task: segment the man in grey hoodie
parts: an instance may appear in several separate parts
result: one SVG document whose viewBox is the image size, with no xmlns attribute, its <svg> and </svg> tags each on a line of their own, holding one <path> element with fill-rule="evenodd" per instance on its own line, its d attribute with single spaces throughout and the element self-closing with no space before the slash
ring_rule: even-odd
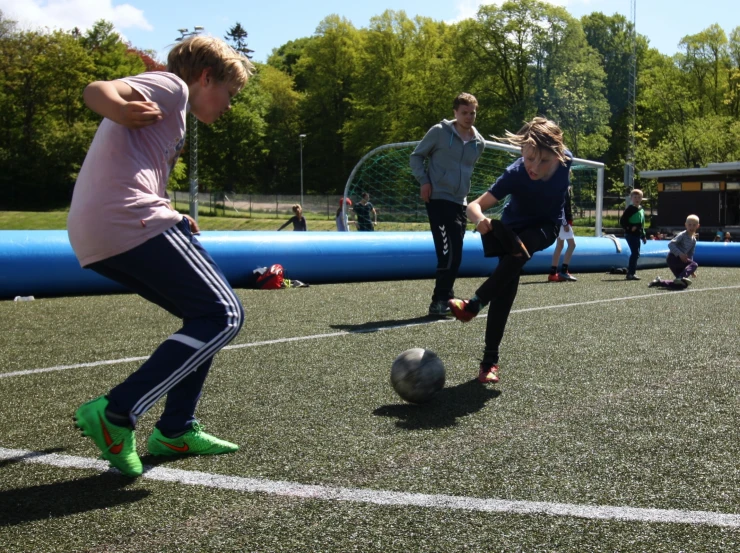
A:
<svg viewBox="0 0 740 553">
<path fill-rule="evenodd" d="M 483 153 L 486 142 L 474 126 L 478 104 L 474 96 L 467 93 L 460 93 L 453 102 L 454 120 L 444 120 L 430 128 L 410 157 L 410 166 L 415 177 L 421 186 L 420 195 L 425 202 L 438 260 L 435 286 L 428 315 L 444 317 L 451 314 L 447 302 L 454 297 L 454 285 L 462 258 L 463 242 L 467 224 L 466 207 L 474 165 Z"/>
</svg>

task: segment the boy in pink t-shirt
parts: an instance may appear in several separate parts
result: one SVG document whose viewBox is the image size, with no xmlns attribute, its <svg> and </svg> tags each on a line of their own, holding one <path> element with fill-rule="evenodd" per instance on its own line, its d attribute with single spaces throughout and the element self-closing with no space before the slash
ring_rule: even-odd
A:
<svg viewBox="0 0 740 553">
<path fill-rule="evenodd" d="M 217 454 L 236 451 L 238 446 L 204 432 L 194 415 L 214 355 L 235 337 L 243 324 L 243 307 L 218 266 L 194 236 L 200 232 L 195 221 L 174 211 L 165 192 L 168 176 L 183 147 L 187 110 L 203 123 L 211 124 L 230 108 L 231 98 L 245 86 L 253 68 L 248 59 L 217 38 L 195 35 L 177 44 L 169 53 L 167 72 L 151 72 L 118 80 L 93 82 L 84 89 L 85 105 L 103 117 L 76 182 L 68 220 L 69 240 L 81 265 L 122 284 L 183 320 L 183 327 L 166 339 L 140 368 L 110 392 L 80 406 L 75 413 L 76 425 L 102 450 L 102 456 L 128 477 L 141 475 L 143 467 L 136 450 L 134 425 L 160 398 L 167 396 L 164 410 L 146 446 L 152 455 Z"/>
</svg>

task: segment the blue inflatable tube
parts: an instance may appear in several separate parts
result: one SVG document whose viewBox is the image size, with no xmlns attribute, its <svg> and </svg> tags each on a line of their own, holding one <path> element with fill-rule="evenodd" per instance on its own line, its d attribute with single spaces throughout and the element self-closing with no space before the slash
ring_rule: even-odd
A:
<svg viewBox="0 0 740 553">
<path fill-rule="evenodd" d="M 436 258 L 431 232 L 421 232 L 264 232 L 202 232 L 199 239 L 220 266 L 232 286 L 243 287 L 253 269 L 278 263 L 284 266 L 287 277 L 313 284 L 325 283 L 435 278 Z M 69 243 L 66 231 L 0 231 L 0 297 L 70 295 L 120 292 L 125 290 L 121 286 L 91 271 L 80 268 Z M 571 265 L 579 272 L 605 272 L 612 267 L 627 267 L 629 249 L 624 239 L 579 237 Z M 490 274 L 497 264 L 497 258 L 484 258 L 480 236 L 469 231 L 465 241 L 460 277 L 481 277 Z M 740 266 L 740 244 L 698 243 L 695 257 L 701 266 Z M 665 266 L 668 241 L 649 241 L 643 247 L 638 265 L 640 269 Z M 525 267 L 525 274 L 543 274 L 549 272 L 553 246 L 535 254 Z"/>
</svg>

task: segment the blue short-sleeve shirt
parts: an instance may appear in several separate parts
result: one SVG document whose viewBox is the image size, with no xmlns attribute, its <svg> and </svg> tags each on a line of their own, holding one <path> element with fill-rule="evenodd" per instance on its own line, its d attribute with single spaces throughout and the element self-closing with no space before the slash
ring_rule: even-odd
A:
<svg viewBox="0 0 740 553">
<path fill-rule="evenodd" d="M 509 200 L 503 209 L 502 222 L 514 228 L 520 228 L 548 223 L 557 224 L 561 223 L 564 204 L 569 185 L 569 174 L 573 157 L 571 152 L 565 150 L 566 165 L 559 165 L 552 177 L 546 181 L 531 179 L 526 171 L 521 157 L 511 164 L 488 190 L 498 201 L 510 195 Z"/>
</svg>

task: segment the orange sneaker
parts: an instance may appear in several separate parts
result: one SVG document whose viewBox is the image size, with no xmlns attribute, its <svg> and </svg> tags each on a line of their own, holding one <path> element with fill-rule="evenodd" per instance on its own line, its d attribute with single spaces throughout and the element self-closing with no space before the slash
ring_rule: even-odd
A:
<svg viewBox="0 0 740 553">
<path fill-rule="evenodd" d="M 451 299 L 447 301 L 449 307 L 456 319 L 464 323 L 470 321 L 477 316 L 478 313 L 468 310 L 469 300 Z"/>
<path fill-rule="evenodd" d="M 499 368 L 497 364 L 481 363 L 479 370 L 478 381 L 482 383 L 498 383 L 499 381 L 498 370 Z"/>
</svg>

